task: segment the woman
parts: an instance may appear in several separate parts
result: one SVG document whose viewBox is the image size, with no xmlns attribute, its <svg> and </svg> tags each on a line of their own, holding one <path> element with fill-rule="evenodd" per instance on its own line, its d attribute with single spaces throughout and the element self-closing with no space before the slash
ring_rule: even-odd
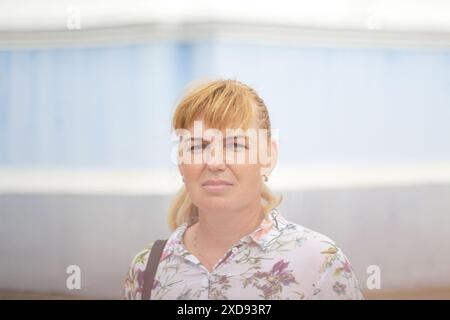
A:
<svg viewBox="0 0 450 320">
<path fill-rule="evenodd" d="M 276 208 L 280 202 L 270 191 L 265 183 L 277 160 L 277 145 L 271 136 L 271 127 L 267 108 L 262 100 L 252 88 L 236 80 L 218 80 L 199 85 L 189 92 L 178 105 L 173 117 L 173 126 L 180 140 L 178 156 L 178 166 L 184 185 L 174 200 L 168 216 L 169 225 L 173 231 L 162 253 L 151 290 L 151 299 L 363 299 L 357 280 L 348 260 L 334 242 L 327 237 L 285 219 Z M 134 258 L 125 283 L 125 299 L 142 299 L 143 277 L 152 244 Z"/>
</svg>

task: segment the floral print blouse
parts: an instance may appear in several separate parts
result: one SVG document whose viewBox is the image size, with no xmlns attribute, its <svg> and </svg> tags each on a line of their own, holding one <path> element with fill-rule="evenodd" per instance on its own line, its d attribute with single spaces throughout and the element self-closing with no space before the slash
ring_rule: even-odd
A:
<svg viewBox="0 0 450 320">
<path fill-rule="evenodd" d="M 186 223 L 178 227 L 169 238 L 163 251 L 152 288 L 151 299 L 234 299 L 238 300 L 247 299 L 363 299 L 355 274 L 347 258 L 331 239 L 323 235 L 286 220 L 277 209 L 273 209 L 256 230 L 243 238 L 228 251 L 210 272 L 202 265 L 198 259 L 187 250 L 183 243 L 183 235 L 189 225 Z M 143 286 L 143 277 L 152 244 L 136 255 L 126 276 L 124 294 L 124 299 L 141 299 Z"/>
</svg>

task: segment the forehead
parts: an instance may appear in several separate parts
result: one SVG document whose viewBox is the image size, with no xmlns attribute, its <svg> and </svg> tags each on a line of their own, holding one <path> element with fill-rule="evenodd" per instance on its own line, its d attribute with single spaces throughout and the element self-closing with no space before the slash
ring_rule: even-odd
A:
<svg viewBox="0 0 450 320">
<path fill-rule="evenodd" d="M 190 127 L 187 133 L 180 139 L 184 140 L 197 141 L 201 141 L 224 140 L 232 137 L 247 140 L 247 138 L 252 137 L 257 135 L 258 128 L 253 125 L 246 128 L 241 127 L 227 126 L 221 129 L 205 125 L 205 123 L 200 121 L 196 121 L 194 125 Z"/>
<path fill-rule="evenodd" d="M 226 122 L 212 123 L 206 119 L 205 120 L 203 116 L 199 116 L 194 119 L 192 124 L 186 128 L 192 132 L 201 130 L 201 132 L 215 130 L 220 131 L 224 136 L 227 132 L 231 133 L 233 131 L 239 132 L 243 131 L 244 132 L 250 129 L 258 129 L 258 125 L 257 121 L 256 116 L 253 116 L 248 123 L 243 123 L 239 120 Z"/>
</svg>

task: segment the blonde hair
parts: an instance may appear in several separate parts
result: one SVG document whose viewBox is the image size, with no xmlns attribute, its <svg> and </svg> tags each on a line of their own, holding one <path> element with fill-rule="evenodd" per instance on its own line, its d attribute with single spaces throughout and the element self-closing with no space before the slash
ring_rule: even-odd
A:
<svg viewBox="0 0 450 320">
<path fill-rule="evenodd" d="M 256 109 L 259 128 L 263 129 L 267 129 L 269 140 L 269 153 L 270 151 L 271 125 L 267 108 L 264 102 L 253 88 L 236 80 L 214 80 L 196 86 L 187 92 L 176 108 L 172 121 L 172 126 L 174 130 L 179 129 L 187 129 L 192 126 L 197 117 L 202 116 L 207 126 L 219 129 L 226 129 L 227 126 L 231 125 L 236 128 L 240 128 L 247 129 L 251 123 Z M 174 230 L 179 226 L 186 222 L 190 224 L 196 220 L 198 216 L 198 209 L 192 202 L 183 185 L 175 197 L 169 209 L 168 220 L 169 227 Z M 264 215 L 267 216 L 272 209 L 279 205 L 283 197 L 276 197 L 270 190 L 266 184 L 262 181 L 261 197 L 266 203 L 263 207 Z"/>
</svg>

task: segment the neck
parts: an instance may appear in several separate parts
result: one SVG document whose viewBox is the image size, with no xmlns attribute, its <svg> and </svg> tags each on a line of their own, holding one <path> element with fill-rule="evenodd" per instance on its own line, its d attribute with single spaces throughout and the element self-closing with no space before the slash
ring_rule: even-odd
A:
<svg viewBox="0 0 450 320">
<path fill-rule="evenodd" d="M 203 249 L 209 251 L 222 250 L 227 249 L 238 242 L 242 237 L 251 233 L 259 226 L 264 217 L 262 208 L 260 202 L 240 210 L 223 212 L 211 211 L 204 211 L 199 208 L 199 218 L 196 231 L 198 241 Z"/>
</svg>

